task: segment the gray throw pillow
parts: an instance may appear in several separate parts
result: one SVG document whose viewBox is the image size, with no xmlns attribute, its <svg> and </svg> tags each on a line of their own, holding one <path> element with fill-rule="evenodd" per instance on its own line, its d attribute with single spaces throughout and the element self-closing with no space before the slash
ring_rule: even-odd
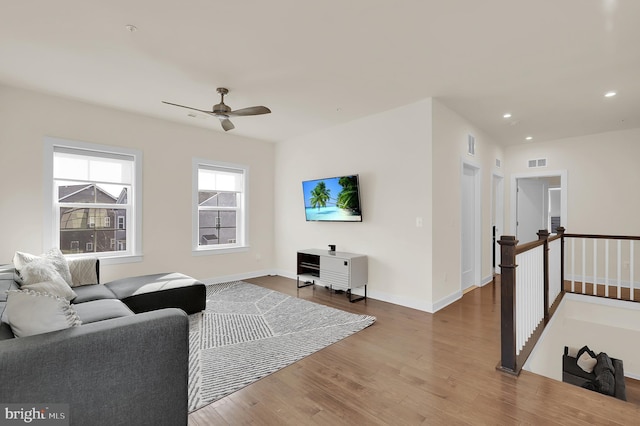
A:
<svg viewBox="0 0 640 426">
<path fill-rule="evenodd" d="M 615 392 L 615 380 L 614 376 L 610 370 L 605 370 L 596 376 L 595 382 L 596 390 L 601 393 L 611 396 L 614 396 Z"/>
<path fill-rule="evenodd" d="M 2 321 L 8 324 L 17 338 L 59 330 L 81 325 L 82 323 L 76 312 L 66 299 L 46 293 L 42 293 L 30 290 L 12 290 L 7 293 L 7 300 L 5 309 L 2 315 Z"/>
</svg>

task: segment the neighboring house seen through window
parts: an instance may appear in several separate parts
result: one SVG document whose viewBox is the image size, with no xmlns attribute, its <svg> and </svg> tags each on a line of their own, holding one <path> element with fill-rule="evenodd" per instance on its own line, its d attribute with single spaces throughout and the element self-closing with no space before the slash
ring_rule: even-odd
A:
<svg viewBox="0 0 640 426">
<path fill-rule="evenodd" d="M 137 223 L 137 216 L 138 211 L 134 195 L 139 184 L 141 155 L 136 151 L 119 148 L 97 146 L 76 142 L 48 139 L 48 153 L 51 157 L 52 171 L 52 189 L 51 246 L 58 246 L 64 254 L 98 254 L 102 257 L 139 255 L 133 250 L 139 243 L 137 234 L 133 228 L 125 225 Z"/>
<path fill-rule="evenodd" d="M 218 250 L 241 248 L 247 246 L 246 211 L 246 189 L 248 170 L 245 166 L 232 165 L 201 160 L 194 160 L 194 219 L 193 243 L 195 251 Z"/>
</svg>

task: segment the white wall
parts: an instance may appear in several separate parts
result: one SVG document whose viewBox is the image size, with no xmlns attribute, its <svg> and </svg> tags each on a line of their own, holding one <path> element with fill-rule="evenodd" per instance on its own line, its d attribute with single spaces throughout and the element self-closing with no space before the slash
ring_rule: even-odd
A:
<svg viewBox="0 0 640 426">
<path fill-rule="evenodd" d="M 566 226 L 568 233 L 640 235 L 640 222 L 637 215 L 640 210 L 640 201 L 638 185 L 640 181 L 640 169 L 637 162 L 640 157 L 640 128 L 565 139 L 541 143 L 533 143 L 510 146 L 505 149 L 505 169 L 509 175 L 538 171 L 567 170 L 568 200 Z M 527 159 L 547 158 L 547 168 L 527 169 Z M 511 182 L 506 180 L 506 206 L 510 204 Z"/>
<path fill-rule="evenodd" d="M 277 267 L 281 275 L 296 276 L 296 250 L 308 248 L 326 248 L 328 244 L 336 244 L 338 250 L 366 254 L 369 258 L 369 295 L 374 298 L 428 311 L 432 310 L 431 281 L 432 259 L 432 197 L 431 100 L 426 100 L 364 118 L 314 134 L 279 143 L 276 148 L 276 197 L 275 240 Z M 336 176 L 345 174 L 359 174 L 360 178 L 363 219 L 361 223 L 321 223 L 305 221 L 301 181 L 310 179 Z M 416 227 L 416 217 L 423 218 L 423 227 Z"/>
<path fill-rule="evenodd" d="M 436 308 L 451 302 L 453 297 L 461 297 L 460 277 L 461 271 L 461 172 L 463 160 L 480 167 L 481 179 L 481 280 L 483 284 L 492 279 L 492 242 L 491 201 L 492 175 L 494 171 L 502 173 L 500 169 L 496 169 L 495 160 L 499 159 L 504 163 L 502 149 L 494 143 L 491 139 L 472 124 L 438 100 L 434 100 L 433 105 L 433 216 L 433 298 Z M 467 134 L 474 135 L 476 142 L 475 156 L 468 155 Z"/>
<path fill-rule="evenodd" d="M 103 266 L 102 281 L 133 275 L 166 271 L 179 271 L 203 279 L 260 273 L 273 267 L 273 212 L 274 144 L 197 128 L 20 89 L 0 85 L 0 263 L 10 263 L 15 250 L 40 253 L 50 248 L 42 246 L 43 208 L 43 140 L 45 135 L 100 144 L 135 148 L 143 151 L 143 262 Z M 191 159 L 195 157 L 249 165 L 251 178 L 249 192 L 250 221 L 249 226 L 251 248 L 248 252 L 219 255 L 191 256 Z"/>
</svg>

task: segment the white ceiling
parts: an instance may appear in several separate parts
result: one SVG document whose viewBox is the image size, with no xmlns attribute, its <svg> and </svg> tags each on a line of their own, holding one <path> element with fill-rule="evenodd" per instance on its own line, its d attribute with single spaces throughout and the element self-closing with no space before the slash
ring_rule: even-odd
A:
<svg viewBox="0 0 640 426">
<path fill-rule="evenodd" d="M 217 118 L 190 118 L 187 110 L 162 104 L 162 100 L 209 110 L 219 99 L 216 88 L 222 86 L 230 88 L 226 103 L 235 109 L 265 104 L 274 112 L 264 116 L 234 118 L 235 134 L 272 141 L 280 141 L 435 96 L 502 144 L 524 143 L 525 136 L 532 135 L 534 142 L 640 126 L 640 0 L 326 0 L 314 2 L 299 0 L 178 0 L 0 0 L 0 83 L 27 88 L 221 131 Z M 602 97 L 608 89 L 619 92 L 615 98 Z M 127 31 L 126 24 L 136 25 L 138 32 Z M 514 114 L 510 120 L 501 117 L 506 111 Z"/>
</svg>

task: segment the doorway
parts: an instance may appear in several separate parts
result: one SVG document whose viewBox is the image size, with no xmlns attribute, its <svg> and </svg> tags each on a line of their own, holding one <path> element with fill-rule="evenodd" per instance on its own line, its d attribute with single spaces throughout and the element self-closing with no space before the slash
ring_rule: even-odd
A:
<svg viewBox="0 0 640 426">
<path fill-rule="evenodd" d="M 538 239 L 537 232 L 542 229 L 548 229 L 551 233 L 558 226 L 566 226 L 567 212 L 567 175 L 566 171 L 542 172 L 518 175 L 512 175 L 511 186 L 511 232 L 521 244 Z"/>
<path fill-rule="evenodd" d="M 463 291 L 475 285 L 480 285 L 481 261 L 481 215 L 480 168 L 473 164 L 463 161 L 461 177 L 461 290 Z"/>
</svg>

